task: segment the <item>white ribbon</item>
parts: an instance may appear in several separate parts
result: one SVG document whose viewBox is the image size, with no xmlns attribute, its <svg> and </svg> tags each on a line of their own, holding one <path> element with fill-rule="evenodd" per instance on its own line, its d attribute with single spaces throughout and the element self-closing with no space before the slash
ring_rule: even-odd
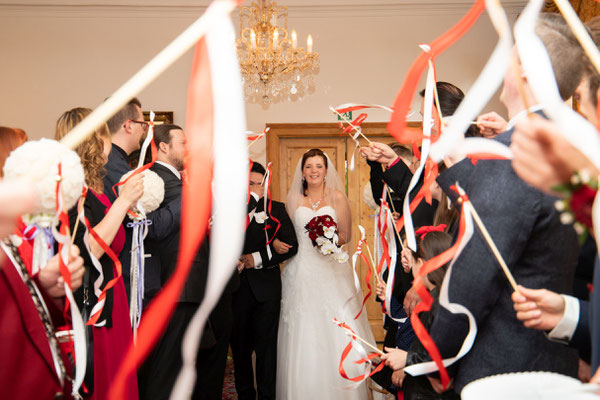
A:
<svg viewBox="0 0 600 400">
<path fill-rule="evenodd" d="M 91 249 L 88 229 L 85 220 L 85 210 L 83 206 L 81 206 L 81 211 L 78 215 L 78 219 L 85 230 L 83 240 L 86 249 L 94 267 L 98 271 L 99 275 L 98 277 L 94 282 L 94 293 L 98 301 L 92 308 L 90 314 L 90 318 L 97 313 L 101 313 L 105 304 L 105 299 L 100 300 L 100 296 L 102 292 L 101 288 L 104 278 L 102 266 L 98 259 L 94 255 Z M 106 319 L 99 320 L 94 326 L 98 327 L 102 327 L 106 325 Z M 79 201 L 84 201 L 83 199 Z"/>
<path fill-rule="evenodd" d="M 270 172 L 271 162 L 267 163 L 267 169 L 264 181 L 264 203 L 263 210 L 266 215 L 268 211 L 267 207 L 268 203 L 268 190 L 270 182 L 271 176 Z M 267 244 L 266 249 L 269 261 L 272 257 L 272 253 L 270 248 L 271 246 Z M 269 241 L 268 231 L 265 226 L 264 232 L 265 232 L 266 243 L 270 242 Z"/>
<path fill-rule="evenodd" d="M 497 89 L 502 83 L 511 59 L 512 46 L 513 42 L 509 24 L 505 12 L 497 0 L 486 0 L 486 7 L 491 20 L 500 38 L 491 56 L 477 79 L 465 96 L 440 137 L 431 147 L 431 158 L 436 162 L 440 162 L 445 157 L 455 152 L 462 156 L 476 152 L 501 155 L 503 157 L 509 154 L 512 159 L 512 154 L 506 146 L 493 144 L 495 142 L 488 140 L 473 146 L 468 154 L 463 148 L 468 142 L 472 142 L 474 138 L 465 139 L 464 134 L 468 129 L 471 123 L 477 116 L 495 93 Z"/>
<path fill-rule="evenodd" d="M 384 218 L 387 222 L 388 228 L 385 234 L 388 245 L 388 253 L 390 257 L 390 263 L 388 267 L 388 275 L 386 285 L 385 300 L 385 312 L 388 316 L 390 318 L 396 322 L 401 324 L 406 322 L 407 318 L 397 318 L 393 317 L 391 311 L 392 293 L 394 284 L 399 284 L 399 282 L 395 282 L 395 273 L 397 266 L 397 250 L 394 221 L 392 213 L 385 201 L 381 201 L 381 206 L 384 211 Z M 383 273 L 383 268 L 381 272 Z"/>
<path fill-rule="evenodd" d="M 361 291 L 360 279 L 356 271 L 357 260 L 360 254 L 362 254 L 362 246 L 366 239 L 365 229 L 361 225 L 357 225 L 361 234 L 361 239 L 359 240 L 359 244 L 356 251 L 352 257 L 352 262 L 353 278 L 355 290 L 354 294 L 346 300 L 342 309 L 343 316 L 344 320 L 349 320 L 353 319 L 355 315 L 357 315 L 360 310 L 353 312 L 350 308 L 352 303 L 355 298 L 359 298 Z"/>
<path fill-rule="evenodd" d="M 75 375 L 72 387 L 72 395 L 76 398 L 81 398 L 78 392 L 83 382 L 86 370 L 87 360 L 86 339 L 84 325 L 82 317 L 75 300 L 70 286 L 65 282 L 64 287 L 66 296 L 69 301 L 69 305 L 73 330 L 73 334 L 75 363 Z M 54 237 L 59 244 L 63 244 L 60 254 L 65 266 L 69 266 L 70 238 L 68 235 L 62 235 L 56 228 L 59 223 L 59 216 L 63 210 L 63 200 L 62 195 L 58 195 L 58 209 L 52 225 L 52 232 Z"/>
<path fill-rule="evenodd" d="M 536 98 L 543 101 L 544 109 L 547 113 L 547 116 L 557 124 L 558 130 L 570 143 L 584 154 L 596 167 L 600 169 L 600 139 L 595 127 L 563 102 L 556 83 L 550 59 L 542 42 L 535 33 L 535 25 L 544 0 L 532 0 L 523 11 L 514 28 L 517 47 L 523 68 L 527 77 L 528 83 Z"/>
<path fill-rule="evenodd" d="M 431 130 L 433 123 L 432 117 L 435 82 L 435 71 L 433 63 L 430 58 L 426 84 L 424 101 L 423 130 L 423 137 L 420 163 L 411 180 L 404 199 L 403 207 L 404 229 L 408 246 L 411 250 L 416 251 L 416 241 L 410 207 L 410 193 L 415 188 L 419 181 L 429 155 L 431 140 Z M 420 46 L 424 51 L 429 52 L 429 46 L 425 45 Z"/>
<path fill-rule="evenodd" d="M 244 238 L 248 180 L 248 156 L 245 131 L 246 122 L 241 78 L 235 44 L 235 33 L 229 13 L 236 7 L 235 1 L 214 1 L 209 8 L 214 14 L 212 25 L 205 38 L 209 54 L 214 112 L 214 166 L 213 189 L 213 215 L 219 215 L 214 220 L 211 231 L 211 247 L 207 285 L 204 299 L 189 325 L 185 334 L 182 345 L 183 366 L 171 394 L 171 399 L 188 399 L 192 395 L 195 379 L 195 367 L 199 343 L 204 325 L 210 313 L 219 299 L 226 284 L 236 269 L 237 259 L 242 250 Z"/>
<path fill-rule="evenodd" d="M 476 337 L 477 329 L 475 318 L 467 308 L 460 304 L 450 302 L 448 292 L 448 288 L 452 273 L 453 266 L 472 236 L 474 231 L 473 226 L 473 221 L 471 213 L 471 205 L 470 200 L 462 203 L 461 219 L 465 220 L 465 232 L 454 257 L 446 273 L 441 287 L 439 299 L 439 304 L 454 314 L 463 314 L 467 316 L 469 323 L 469 331 L 457 355 L 442 361 L 444 366 L 449 366 L 461 358 L 469 352 L 472 347 Z M 439 371 L 434 361 L 430 361 L 422 363 L 411 365 L 405 368 L 404 371 L 413 376 L 417 376 Z M 458 191 L 461 196 L 465 194 L 464 190 L 457 184 Z"/>
</svg>

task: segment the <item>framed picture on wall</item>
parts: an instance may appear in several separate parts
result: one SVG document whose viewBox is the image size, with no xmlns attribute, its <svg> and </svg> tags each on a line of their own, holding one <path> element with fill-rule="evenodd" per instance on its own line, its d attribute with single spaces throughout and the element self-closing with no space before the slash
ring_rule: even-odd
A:
<svg viewBox="0 0 600 400">
<path fill-rule="evenodd" d="M 155 117 L 154 122 L 156 125 L 167 124 L 173 124 L 174 119 L 174 115 L 173 111 L 155 111 Z M 150 121 L 150 111 L 143 111 L 144 119 L 146 121 Z"/>
</svg>

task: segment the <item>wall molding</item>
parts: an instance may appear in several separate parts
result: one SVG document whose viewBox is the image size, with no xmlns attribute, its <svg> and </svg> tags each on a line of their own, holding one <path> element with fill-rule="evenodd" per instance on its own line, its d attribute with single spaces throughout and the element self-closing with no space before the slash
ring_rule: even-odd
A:
<svg viewBox="0 0 600 400">
<path fill-rule="evenodd" d="M 60 3 L 53 3 L 43 0 L 32 0 L 19 2 L 7 0 L 0 1 L 0 17 L 40 17 L 63 18 L 130 18 L 134 16 L 141 18 L 174 18 L 193 19 L 202 14 L 207 7 L 208 1 L 176 0 L 169 3 L 162 0 L 127 0 L 117 3 L 96 0 L 90 1 L 64 1 Z M 291 20 L 302 18 L 363 17 L 418 16 L 461 15 L 465 13 L 472 4 L 472 1 L 460 0 L 455 0 L 448 2 L 442 0 L 402 1 L 373 3 L 362 0 L 331 0 L 320 2 L 308 0 L 304 2 L 292 1 L 286 2 Z M 503 6 L 509 16 L 518 14 L 527 2 L 522 0 L 503 1 Z"/>
</svg>

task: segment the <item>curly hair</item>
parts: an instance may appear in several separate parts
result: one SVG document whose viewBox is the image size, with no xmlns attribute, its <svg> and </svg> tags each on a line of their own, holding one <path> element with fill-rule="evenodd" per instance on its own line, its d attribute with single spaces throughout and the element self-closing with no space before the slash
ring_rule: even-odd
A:
<svg viewBox="0 0 600 400">
<path fill-rule="evenodd" d="M 107 174 L 104 166 L 106 161 L 103 153 L 104 145 L 103 138 L 110 138 L 110 134 L 106 123 L 101 126 L 88 138 L 75 149 L 81 160 L 84 171 L 87 186 L 97 193 L 104 192 L 103 177 Z M 87 108 L 75 108 L 64 113 L 58 118 L 54 136 L 57 141 L 64 136 L 88 115 L 93 111 Z"/>
</svg>

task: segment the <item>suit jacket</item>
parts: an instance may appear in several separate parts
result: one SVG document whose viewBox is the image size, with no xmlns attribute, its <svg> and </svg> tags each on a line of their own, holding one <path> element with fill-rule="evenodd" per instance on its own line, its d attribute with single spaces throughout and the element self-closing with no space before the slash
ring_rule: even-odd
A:
<svg viewBox="0 0 600 400">
<path fill-rule="evenodd" d="M 561 223 L 554 205 L 556 199 L 528 185 L 516 175 L 509 160 L 480 160 L 476 166 L 459 165 L 442 173 L 438 179 L 441 187 L 450 194 L 449 186 L 458 181 L 465 190 L 518 283 L 530 288 L 544 288 L 561 293 L 570 292 L 578 253 L 578 245 L 576 235 L 572 227 Z M 477 336 L 470 352 L 449 369 L 449 373 L 455 376 L 455 389 L 459 394 L 465 385 L 474 380 L 496 374 L 520 371 L 551 371 L 573 376 L 577 375 L 577 353 L 566 346 L 548 340 L 543 332 L 526 328 L 516 318 L 511 297 L 512 289 L 479 230 L 475 227 L 475 233 L 454 264 L 449 283 L 449 297 L 451 302 L 459 303 L 470 310 L 477 323 Z M 468 322 L 464 315 L 453 314 L 441 306 L 436 313 L 430 334 L 444 357 L 456 356 L 468 330 Z M 512 134 L 509 130 L 496 139 L 509 145 Z"/>
<path fill-rule="evenodd" d="M 274 249 L 272 243 L 268 246 L 272 255 L 270 259 L 267 250 L 267 240 L 265 234 L 265 229 L 270 239 L 274 235 L 277 224 L 271 217 L 261 224 L 257 223 L 255 217 L 251 220 L 247 228 L 243 250 L 243 254 L 250 254 L 258 251 L 262 259 L 262 269 L 244 269 L 239 276 L 241 280 L 247 279 L 250 287 L 257 301 L 262 302 L 281 298 L 281 281 L 279 264 L 295 255 L 298 250 L 298 242 L 293 225 L 283 203 L 272 200 L 271 215 L 281 222 L 281 226 L 275 237 L 281 241 L 292 246 L 286 254 L 278 254 Z M 264 211 L 264 199 L 260 199 L 256 207 L 255 214 Z"/>
<path fill-rule="evenodd" d="M 159 241 L 164 239 L 175 230 L 179 230 L 179 226 L 181 214 L 181 200 L 174 200 L 155 211 L 147 214 L 148 219 L 152 221 L 148 228 L 147 238 Z M 113 186 L 118 183 L 123 175 L 132 170 L 124 150 L 113 144 L 106 166 L 106 175 L 104 179 L 104 192 L 113 204 L 116 198 L 113 192 Z M 160 271 L 160 266 L 156 257 L 151 257 L 145 259 L 144 284 L 144 307 L 161 288 Z M 124 224 L 126 236 L 124 248 L 119 257 L 123 267 L 123 277 L 128 298 L 130 300 L 130 281 L 131 249 L 133 229 L 126 226 L 131 221 L 125 217 Z"/>
<path fill-rule="evenodd" d="M 596 257 L 594 268 L 593 285 L 594 289 L 590 295 L 590 301 L 579 300 L 580 312 L 577 327 L 571 340 L 571 344 L 582 352 L 588 351 L 591 355 L 591 368 L 592 374 L 597 370 L 600 365 L 600 285 L 600 263 L 597 256 Z"/>
<path fill-rule="evenodd" d="M 7 260 L 0 271 L 0 351 L 2 355 L 0 363 L 0 399 L 53 399 L 59 393 L 63 393 L 64 398 L 71 398 L 69 388 L 62 388 L 55 369 L 52 355 L 43 324 L 27 288 L 21 277 L 11 262 Z M 55 326 L 59 326 L 64 323 L 61 312 L 48 297 L 44 296 L 46 303 Z M 38 285 L 40 292 L 44 295 L 43 289 Z M 68 363 L 64 364 L 68 368 Z"/>
<path fill-rule="evenodd" d="M 146 241 L 147 252 L 151 252 L 156 260 L 160 270 L 160 283 L 162 288 L 166 283 L 173 273 L 177 265 L 180 236 L 180 228 L 174 230 L 161 240 L 155 240 L 151 239 Z M 188 276 L 180 297 L 179 301 L 184 302 L 201 303 L 204 295 L 208 274 L 208 241 L 205 240 L 197 254 L 193 262 Z M 182 181 L 170 170 L 161 164 L 155 163 L 150 169 L 158 174 L 164 182 L 165 191 L 165 195 L 158 211 L 172 203 L 177 202 L 181 203 Z"/>
</svg>

